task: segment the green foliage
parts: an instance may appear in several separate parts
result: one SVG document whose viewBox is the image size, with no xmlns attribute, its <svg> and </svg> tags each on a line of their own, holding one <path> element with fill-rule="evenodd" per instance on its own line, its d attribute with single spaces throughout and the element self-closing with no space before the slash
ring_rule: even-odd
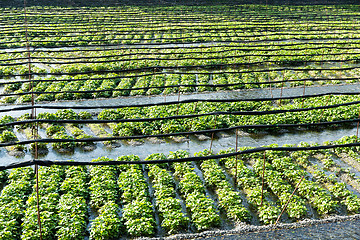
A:
<svg viewBox="0 0 360 240">
<path fill-rule="evenodd" d="M 53 148 L 59 150 L 64 149 L 69 150 L 73 150 L 75 147 L 75 142 L 69 141 L 71 142 L 56 142 L 52 143 Z M 62 131 L 58 131 L 60 132 L 56 132 L 52 137 L 55 139 L 69 140 L 73 140 L 74 139 L 73 137 L 68 135 L 64 132 Z"/>
<path fill-rule="evenodd" d="M 7 115 L 3 116 L 0 120 L 0 124 L 5 124 L 10 123 L 15 121 L 15 119 L 13 117 Z M 9 130 L 9 131 L 13 128 L 9 126 L 1 126 L 0 128 L 0 132 L 4 131 L 5 130 Z"/>
<path fill-rule="evenodd" d="M 39 167 L 39 192 L 40 196 L 42 196 L 39 200 L 40 215 L 42 226 L 42 235 L 44 239 L 55 239 L 56 231 L 59 221 L 59 216 L 57 215 L 59 199 L 60 199 L 59 193 L 59 189 L 62 181 L 64 180 L 65 174 L 64 168 L 60 166 L 53 166 L 49 167 Z M 37 200 L 35 188 L 37 186 L 34 186 L 34 190 L 29 198 L 26 203 L 27 208 L 26 209 L 22 224 L 22 232 L 21 239 L 26 240 L 39 239 L 39 233 L 37 219 Z"/>
<path fill-rule="evenodd" d="M 165 168 L 166 164 L 152 164 L 148 166 L 149 170 L 148 174 L 152 181 L 154 190 L 154 195 L 156 198 L 156 206 L 162 219 L 161 226 L 170 234 L 176 233 L 187 226 L 189 219 L 185 217 L 181 210 L 181 206 L 179 200 L 175 198 L 175 183 L 172 177 L 169 172 Z M 156 154 L 152 154 L 147 157 L 146 160 L 166 160 L 166 155 L 158 153 Z"/>
<path fill-rule="evenodd" d="M 123 211 L 124 225 L 126 226 L 126 230 L 130 236 L 136 237 L 143 236 L 150 236 L 154 234 L 154 229 L 155 221 L 153 216 L 153 212 L 151 203 L 145 198 L 139 198 L 124 206 Z"/>
<path fill-rule="evenodd" d="M 3 143 L 14 142 L 18 139 L 17 138 L 14 132 L 7 130 L 3 131 L 0 135 L 0 142 Z"/>
<path fill-rule="evenodd" d="M 221 168 L 216 162 L 215 160 L 208 160 L 201 162 L 200 166 L 204 176 L 206 184 L 213 189 L 214 189 L 218 197 L 219 202 L 218 203 L 220 208 L 225 211 L 228 217 L 236 221 L 246 221 L 250 219 L 250 215 L 247 209 L 242 205 L 242 201 L 240 195 L 235 191 L 231 187 L 226 178 L 225 174 Z M 195 156 L 207 156 L 213 154 L 208 150 L 204 150 L 203 152 L 196 153 Z"/>
<path fill-rule="evenodd" d="M 57 238 L 63 240 L 70 240 L 74 239 L 79 240 L 84 238 L 87 224 L 86 219 L 87 221 L 87 207 L 86 200 L 82 197 L 76 195 L 76 193 L 68 191 L 70 192 L 62 196 L 59 201 L 59 229 L 56 234 Z"/>
<path fill-rule="evenodd" d="M 65 133 L 66 129 L 65 130 L 64 126 L 58 125 L 52 125 L 47 128 L 46 129 L 46 133 L 48 136 L 52 136 L 56 134 L 57 133 Z"/>
<path fill-rule="evenodd" d="M 91 113 L 90 113 L 86 111 L 82 111 L 78 113 L 78 118 L 82 120 L 87 120 L 92 119 L 92 117 Z"/>
<path fill-rule="evenodd" d="M 92 166 L 90 169 L 90 173 L 91 179 L 89 184 L 90 196 L 90 205 L 94 208 L 98 209 L 108 202 L 111 201 L 115 202 L 118 199 L 119 193 L 118 187 L 116 183 L 117 177 L 117 168 L 113 166 Z M 104 157 L 99 158 L 92 161 L 110 161 L 113 159 L 109 159 Z"/>
<path fill-rule="evenodd" d="M 77 120 L 79 118 L 77 113 L 74 110 L 70 109 L 65 109 L 63 110 L 58 110 L 55 114 L 55 115 L 57 119 L 66 120 Z"/>
<path fill-rule="evenodd" d="M 214 201 L 206 197 L 205 193 L 205 189 L 201 180 L 199 176 L 194 172 L 189 163 L 183 162 L 185 163 L 173 163 L 172 166 L 174 170 L 174 175 L 180 179 L 179 188 L 180 192 L 185 199 L 186 206 L 191 213 L 191 220 L 194 224 L 197 230 L 202 231 L 214 227 L 218 226 L 220 223 L 220 219 L 218 214 L 214 206 Z M 170 152 L 168 159 L 184 158 L 189 156 L 188 152 L 183 150 L 179 150 L 175 152 Z"/>
<path fill-rule="evenodd" d="M 99 211 L 100 215 L 92 222 L 92 227 L 90 230 L 90 239 L 97 240 L 117 239 L 122 231 L 123 226 L 118 214 L 119 207 L 116 203 L 112 201 L 108 201 L 101 207 Z"/>
<path fill-rule="evenodd" d="M 131 165 L 125 166 L 119 166 L 121 172 L 119 176 L 118 183 L 119 188 L 121 193 L 121 199 L 125 205 L 123 211 L 124 224 L 126 228 L 127 233 L 131 236 L 150 236 L 154 234 L 155 221 L 154 219 L 152 205 L 149 199 L 148 187 L 143 174 L 141 166 L 137 165 Z M 132 155 L 124 156 L 118 158 L 119 161 L 134 161 L 139 160 L 138 156 Z"/>
</svg>

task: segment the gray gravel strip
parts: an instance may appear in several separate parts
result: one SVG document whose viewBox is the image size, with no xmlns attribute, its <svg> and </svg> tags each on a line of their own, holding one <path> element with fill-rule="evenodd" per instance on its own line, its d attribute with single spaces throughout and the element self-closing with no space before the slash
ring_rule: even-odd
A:
<svg viewBox="0 0 360 240">
<path fill-rule="evenodd" d="M 306 219 L 295 223 L 285 224 L 282 223 L 277 225 L 275 229 L 273 225 L 261 226 L 257 226 L 245 224 L 239 226 L 235 229 L 231 230 L 218 230 L 192 234 L 180 234 L 162 238 L 145 238 L 151 240 L 159 239 L 174 240 L 192 239 L 207 240 L 211 239 L 218 240 L 228 240 L 233 239 L 246 240 L 269 239 L 342 239 L 360 239 L 360 213 L 352 216 L 334 216 L 324 219 L 317 220 L 313 219 Z"/>
</svg>

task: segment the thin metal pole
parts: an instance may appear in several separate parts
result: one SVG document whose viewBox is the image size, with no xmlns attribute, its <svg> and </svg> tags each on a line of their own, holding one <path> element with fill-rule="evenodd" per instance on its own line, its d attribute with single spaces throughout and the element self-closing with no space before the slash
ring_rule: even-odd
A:
<svg viewBox="0 0 360 240">
<path fill-rule="evenodd" d="M 198 102 L 195 102 L 194 111 L 193 109 L 193 114 L 195 114 Z M 190 132 L 193 126 L 194 119 L 193 117 L 191 123 L 190 128 Z"/>
<path fill-rule="evenodd" d="M 237 183 L 237 179 L 238 165 L 238 155 L 236 155 L 235 158 L 235 175 L 234 184 L 236 187 Z M 238 129 L 236 129 L 236 142 L 235 151 L 238 152 Z"/>
<path fill-rule="evenodd" d="M 182 87 L 179 87 L 178 92 L 178 99 L 177 112 L 177 116 L 179 113 L 179 109 L 180 95 L 180 88 Z"/>
<path fill-rule="evenodd" d="M 272 86 L 270 78 L 270 72 L 267 73 L 268 77 L 268 80 L 270 87 L 269 86 L 271 97 L 272 99 L 273 97 Z M 267 65 L 268 67 L 268 71 L 269 69 L 269 65 Z"/>
<path fill-rule="evenodd" d="M 27 15 L 26 6 L 26 0 L 24 0 L 24 12 L 25 32 L 26 44 L 28 60 L 28 72 L 30 84 L 31 92 L 31 103 L 32 107 L 31 112 L 31 117 L 32 119 L 36 119 L 36 110 L 34 107 L 34 94 L 33 87 L 34 89 L 34 84 L 31 77 L 32 76 L 31 71 L 31 59 L 29 42 L 28 35 Z M 42 230 L 40 213 L 39 200 L 39 181 L 38 166 L 39 165 L 35 164 L 36 186 L 37 209 L 37 220 L 39 228 L 40 240 L 42 240 L 43 239 L 42 234 Z M 38 136 L 38 126 L 35 122 L 32 127 L 32 131 L 33 139 L 36 139 Z M 35 159 L 39 158 L 38 157 L 38 147 L 36 141 L 34 144 L 35 155 Z"/>
<path fill-rule="evenodd" d="M 306 80 L 304 80 L 303 89 L 303 97 L 305 96 L 306 84 Z M 303 98 L 302 101 L 301 109 L 302 107 L 303 109 L 304 103 L 305 98 Z"/>
<path fill-rule="evenodd" d="M 294 190 L 291 195 L 289 199 L 282 210 L 282 211 L 278 217 L 274 225 L 275 228 L 280 219 L 282 215 L 286 209 L 292 198 L 299 186 L 304 178 L 304 176 L 302 176 L 302 177 Z"/>
<path fill-rule="evenodd" d="M 358 142 L 359 126 L 360 122 L 357 122 L 357 126 L 356 137 L 356 142 Z M 359 117 L 357 118 L 360 118 L 360 107 L 359 110 Z"/>
<path fill-rule="evenodd" d="M 283 79 L 281 80 L 283 80 L 280 93 L 280 99 L 279 104 L 281 107 L 282 102 L 282 98 L 281 100 L 283 94 L 284 80 L 284 73 L 283 75 Z"/>
<path fill-rule="evenodd" d="M 264 151 L 263 166 L 262 180 L 262 184 L 261 197 L 261 204 L 260 206 L 264 205 L 263 204 L 263 198 L 264 182 L 265 168 L 266 152 L 267 151 Z"/>
<path fill-rule="evenodd" d="M 37 219 L 39 227 L 40 239 L 40 240 L 44 239 L 42 237 L 42 230 L 40 214 L 39 199 L 39 181 L 38 166 L 39 165 L 35 164 L 36 183 L 36 189 L 37 205 L 37 210 L 38 214 L 37 215 Z"/>
<path fill-rule="evenodd" d="M 211 153 L 213 142 L 214 136 L 214 132 L 213 131 L 211 139 L 210 148 L 209 149 Z M 217 115 L 215 115 L 214 128 L 215 129 L 216 129 Z"/>
</svg>

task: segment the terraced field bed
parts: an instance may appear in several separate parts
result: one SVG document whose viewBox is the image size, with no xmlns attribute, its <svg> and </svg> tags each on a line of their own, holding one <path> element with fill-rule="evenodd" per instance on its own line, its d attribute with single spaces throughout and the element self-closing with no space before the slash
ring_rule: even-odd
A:
<svg viewBox="0 0 360 240">
<path fill-rule="evenodd" d="M 196 233 L 217 230 L 235 230 L 245 226 L 257 226 L 297 222 L 308 219 L 319 220 L 339 216 L 358 216 L 360 205 L 360 165 L 358 137 L 360 100 L 359 96 L 360 62 L 360 10 L 358 5 L 268 6 L 264 5 L 174 6 L 149 6 L 86 7 L 70 8 L 50 7 L 0 8 L 0 170 L 1 192 L 0 197 L 0 239 L 70 239 L 119 239 L 142 237 L 194 237 Z M 43 162 L 36 172 L 32 166 L 34 158 Z M 69 166 L 74 162 L 87 162 L 81 166 Z"/>
<path fill-rule="evenodd" d="M 216 229 L 232 229 L 243 224 L 263 225 L 275 223 L 283 207 L 288 204 L 285 212 L 280 221 L 284 223 L 290 223 L 305 219 L 320 219 L 336 215 L 344 216 L 358 213 L 360 206 L 359 192 L 360 190 L 358 149 L 346 149 L 290 152 L 266 152 L 265 159 L 263 153 L 244 155 L 237 159 L 232 157 L 201 161 L 166 164 L 154 164 L 86 167 L 80 166 L 62 166 L 40 167 L 39 172 L 40 204 L 42 224 L 42 236 L 46 239 L 66 239 L 70 236 L 75 239 L 82 239 L 89 234 L 91 239 L 105 239 L 146 236 L 162 236 L 179 233 L 187 234 Z M 0 216 L 2 220 L 1 231 L 1 238 L 38 239 L 39 235 L 37 224 L 35 175 L 32 168 L 26 167 L 2 173 L 2 182 L 5 183 L 0 198 L 2 205 Z M 186 150 L 178 150 L 167 155 L 156 153 L 150 155 L 144 160 L 163 160 L 190 157 Z M 118 161 L 139 161 L 139 157 L 135 155 L 119 156 Z M 207 149 L 194 155 L 198 156 L 206 156 L 213 153 Z M 92 161 L 113 161 L 105 156 Z M 219 154 L 233 152 L 235 149 L 223 149 Z M 264 194 L 262 199 L 262 174 L 264 174 Z M 355 138 L 342 138 L 339 142 L 351 141 Z M 297 186 L 297 194 L 289 198 Z M 301 146 L 308 145 L 304 141 Z"/>
</svg>

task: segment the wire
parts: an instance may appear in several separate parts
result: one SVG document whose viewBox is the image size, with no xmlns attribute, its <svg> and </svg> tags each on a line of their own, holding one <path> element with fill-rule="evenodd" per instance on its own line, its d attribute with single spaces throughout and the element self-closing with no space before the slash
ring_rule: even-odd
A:
<svg viewBox="0 0 360 240">
<path fill-rule="evenodd" d="M 205 57 L 184 57 L 162 58 L 150 57 L 136 58 L 118 59 L 108 60 L 86 61 L 78 61 L 64 62 L 56 61 L 58 62 L 40 61 L 32 61 L 33 64 L 63 65 L 82 64 L 108 63 L 113 63 L 143 61 L 149 60 L 160 61 L 171 61 L 194 60 L 209 60 L 238 59 L 242 59 L 246 56 L 249 57 L 251 56 L 256 57 L 256 55 L 234 55 L 230 56 L 212 57 L 213 56 Z M 337 62 L 347 62 L 360 61 L 358 57 L 352 58 L 354 59 L 348 58 L 344 60 L 342 59 L 311 60 L 300 60 L 296 59 L 276 60 L 270 60 L 254 62 L 247 61 L 246 63 L 242 63 L 238 62 L 235 64 L 238 66 L 248 66 L 269 63 L 283 65 L 301 64 L 312 63 Z M 17 62 L 15 63 L 0 63 L 0 66 L 15 66 L 24 65 L 28 62 Z M 286 57 L 284 56 L 293 57 L 299 56 L 302 57 L 319 56 L 319 55 L 283 55 L 279 54 L 272 57 Z M 320 55 L 321 56 L 355 55 L 359 55 L 359 53 L 339 53 L 337 54 L 324 54 Z M 270 55 L 262 55 L 268 57 Z M 205 53 L 202 54 L 205 55 Z"/>
<path fill-rule="evenodd" d="M 36 160 L 25 161 L 18 163 L 12 163 L 4 166 L 0 166 L 0 170 L 4 170 L 22 167 L 32 166 L 36 164 L 40 166 L 50 166 L 54 165 L 67 166 L 77 166 L 84 165 L 95 166 L 118 165 L 124 165 L 153 164 L 173 163 L 180 162 L 191 162 L 193 161 L 198 162 L 213 159 L 217 159 L 233 157 L 235 156 L 248 154 L 267 151 L 287 151 L 289 152 L 322 150 L 339 148 L 348 147 L 355 147 L 360 146 L 360 143 L 351 143 L 347 144 L 327 145 L 320 146 L 300 147 L 264 147 L 254 148 L 236 152 L 230 153 L 199 157 L 194 157 L 171 159 L 164 160 L 134 161 L 84 161 L 82 162 L 76 161 Z"/>
<path fill-rule="evenodd" d="M 88 49 L 88 47 L 78 46 L 73 49 L 69 49 L 49 50 L 55 48 L 60 48 L 57 46 L 48 46 L 44 49 L 34 47 L 34 51 L 39 52 L 57 53 L 58 52 L 74 52 L 83 51 L 81 52 L 90 51 L 101 51 L 120 50 L 124 49 L 129 50 L 129 49 L 134 50 L 158 50 L 181 49 L 193 49 L 216 48 L 230 48 L 238 47 L 240 46 L 231 44 L 227 45 L 223 44 L 219 45 L 210 45 L 206 46 L 202 45 L 198 46 L 186 46 L 192 43 L 185 43 L 183 44 L 177 44 L 181 46 L 177 46 L 153 48 L 150 46 L 140 47 L 136 45 L 129 47 L 126 45 L 113 45 L 89 46 L 93 49 Z M 360 44 L 359 40 L 355 42 L 347 41 L 342 42 L 335 42 L 337 43 L 329 42 L 321 42 L 305 43 L 309 45 L 315 45 L 318 47 L 308 48 L 299 48 L 299 50 L 316 49 L 333 49 L 333 47 L 319 47 L 319 45 L 336 45 L 336 48 L 342 49 L 359 49 L 357 48 L 350 48 L 346 46 L 352 45 L 356 45 Z M 267 51 L 290 50 L 294 50 L 293 48 L 285 49 L 282 48 L 285 47 L 303 46 L 304 43 L 284 43 L 282 44 L 272 44 L 271 47 L 280 47 L 283 49 L 268 49 L 258 50 L 259 51 Z M 237 50 L 250 51 L 257 51 L 254 47 L 258 48 L 261 47 L 269 47 L 269 44 L 259 44 L 255 45 L 250 45 L 251 48 L 241 48 Z M 0 54 L 19 53 L 23 53 L 27 51 L 23 50 L 21 51 L 12 51 L 0 52 Z M 339 48 L 338 45 L 346 45 L 345 47 Z M 103 49 L 103 47 L 114 47 L 112 48 Z M 243 46 L 243 44 L 240 45 Z"/>
<path fill-rule="evenodd" d="M 20 144 L 20 145 L 36 143 L 62 143 L 71 142 L 75 143 L 80 142 L 88 142 L 88 143 L 105 141 L 128 140 L 138 139 L 155 138 L 161 138 L 179 136 L 183 136 L 199 134 L 210 134 L 219 132 L 224 131 L 229 131 L 239 129 L 260 129 L 283 128 L 305 127 L 314 126 L 323 126 L 334 125 L 359 122 L 360 119 L 353 119 L 351 120 L 344 120 L 328 122 L 307 123 L 299 124 L 291 124 L 257 125 L 247 125 L 237 126 L 226 128 L 204 130 L 185 132 L 181 132 L 165 134 L 143 135 L 126 136 L 122 137 L 115 136 L 111 137 L 98 137 L 78 139 L 36 139 L 20 141 L 14 142 L 0 143 L 0 147 L 12 146 Z M 65 120 L 59 121 L 57 123 L 65 122 Z M 66 122 L 72 122 L 70 120 L 66 120 Z"/>
<path fill-rule="evenodd" d="M 68 72 L 66 73 L 62 72 L 56 73 L 58 72 L 52 73 L 31 73 L 32 76 L 45 76 L 49 75 L 56 76 L 64 76 L 69 75 L 69 76 L 89 74 L 98 74 L 121 73 L 128 73 L 145 71 L 152 72 L 160 72 L 166 70 L 191 69 L 196 69 L 200 68 L 205 69 L 219 69 L 232 67 L 235 68 L 239 66 L 247 66 L 247 63 L 235 63 L 231 64 L 217 64 L 203 65 L 181 66 L 158 66 L 135 68 L 130 69 L 106 70 L 91 71 L 77 72 Z M 315 68 L 311 69 L 307 68 L 293 68 L 287 67 L 266 69 L 246 71 L 238 71 L 237 74 L 246 73 L 253 73 L 281 71 L 315 71 L 341 71 L 359 69 L 358 65 L 353 67 L 327 68 Z M 22 77 L 30 75 L 28 74 L 15 74 L 1 75 L 0 73 L 0 77 Z M 207 73 L 208 75 L 213 74 L 211 73 Z M 205 72 L 200 74 L 206 74 Z"/>
</svg>

